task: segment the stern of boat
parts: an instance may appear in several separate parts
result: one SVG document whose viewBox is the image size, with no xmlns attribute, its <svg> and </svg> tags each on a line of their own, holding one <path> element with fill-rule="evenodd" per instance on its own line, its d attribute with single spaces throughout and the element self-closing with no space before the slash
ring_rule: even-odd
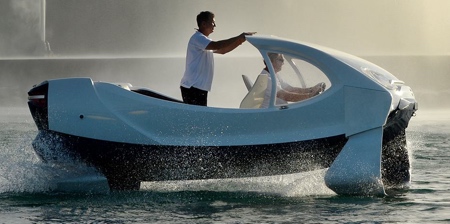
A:
<svg viewBox="0 0 450 224">
<path fill-rule="evenodd" d="M 28 106 L 33 119 L 39 132 L 32 144 L 35 151 L 41 160 L 46 161 L 49 159 L 46 155 L 44 148 L 50 148 L 44 146 L 48 143 L 49 139 L 45 133 L 48 131 L 48 93 L 49 83 L 45 81 L 40 84 L 34 86 L 28 93 Z"/>
</svg>

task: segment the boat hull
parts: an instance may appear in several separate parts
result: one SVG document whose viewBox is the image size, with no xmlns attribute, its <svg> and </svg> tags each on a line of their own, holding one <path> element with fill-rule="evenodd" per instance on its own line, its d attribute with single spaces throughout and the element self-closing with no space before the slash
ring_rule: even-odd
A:
<svg viewBox="0 0 450 224">
<path fill-rule="evenodd" d="M 186 180 L 249 177 L 277 175 L 304 172 L 329 167 L 347 141 L 346 136 L 340 136 L 296 142 L 274 144 L 231 146 L 174 146 L 152 145 L 130 144 L 92 139 L 69 135 L 46 130 L 41 130 L 32 144 L 39 156 L 46 161 L 50 159 L 55 161 L 69 158 L 79 160 L 100 170 L 107 178 L 111 188 L 119 190 L 138 189 L 140 181 Z"/>
<path fill-rule="evenodd" d="M 277 175 L 305 172 L 330 167 L 349 139 L 343 135 L 303 141 L 273 144 L 230 146 L 182 146 L 133 144 L 107 141 L 69 135 L 48 130 L 40 130 L 33 143 L 33 147 L 41 159 L 48 162 L 62 161 L 66 159 L 77 160 L 96 168 L 106 176 L 111 189 L 116 190 L 138 190 L 140 181 L 154 181 L 235 178 Z M 410 119 L 413 115 L 413 110 L 395 111 L 388 119 L 387 125 L 383 130 L 383 142 L 381 163 L 382 179 L 385 187 L 395 188 L 410 183 L 410 162 L 406 142 L 405 129 Z"/>
</svg>

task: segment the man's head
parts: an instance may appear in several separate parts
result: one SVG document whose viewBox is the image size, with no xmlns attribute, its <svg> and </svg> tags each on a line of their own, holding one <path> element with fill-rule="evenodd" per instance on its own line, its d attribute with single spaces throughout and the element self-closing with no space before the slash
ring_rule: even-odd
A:
<svg viewBox="0 0 450 224">
<path fill-rule="evenodd" d="M 268 53 L 269 58 L 272 63 L 274 69 L 276 73 L 277 72 L 281 71 L 282 67 L 284 63 L 284 59 L 282 54 L 276 53 L 275 53 L 269 52 L 271 53 Z"/>
<path fill-rule="evenodd" d="M 214 20 L 215 15 L 212 12 L 208 11 L 202 11 L 202 12 L 198 14 L 196 20 L 197 20 L 197 24 L 199 28 L 199 31 L 205 35 L 205 36 L 209 36 L 214 30 L 215 24 L 215 18 Z"/>
</svg>

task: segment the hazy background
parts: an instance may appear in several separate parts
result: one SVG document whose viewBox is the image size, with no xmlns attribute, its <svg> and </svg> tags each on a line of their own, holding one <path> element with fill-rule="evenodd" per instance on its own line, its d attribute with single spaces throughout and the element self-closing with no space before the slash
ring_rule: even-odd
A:
<svg viewBox="0 0 450 224">
<path fill-rule="evenodd" d="M 450 107 L 449 73 L 450 69 L 450 15 L 447 11 L 450 7 L 450 1 L 444 0 L 256 0 L 188 0 L 0 0 L 0 106 L 26 106 L 27 91 L 34 85 L 48 79 L 67 77 L 91 77 L 95 80 L 114 82 L 128 82 L 136 86 L 145 86 L 180 99 L 179 82 L 184 72 L 184 60 L 187 42 L 196 27 L 195 17 L 200 11 L 209 10 L 216 14 L 216 30 L 210 37 L 217 40 L 237 35 L 244 31 L 256 31 L 260 34 L 267 34 L 319 44 L 359 56 L 375 63 L 389 71 L 412 87 L 422 109 Z M 246 43 L 226 56 L 216 55 L 215 78 L 209 100 L 210 106 L 238 107 L 240 100 L 245 96 L 246 90 L 240 76 L 245 73 L 254 79 L 263 66 L 257 51 L 250 44 Z"/>
</svg>

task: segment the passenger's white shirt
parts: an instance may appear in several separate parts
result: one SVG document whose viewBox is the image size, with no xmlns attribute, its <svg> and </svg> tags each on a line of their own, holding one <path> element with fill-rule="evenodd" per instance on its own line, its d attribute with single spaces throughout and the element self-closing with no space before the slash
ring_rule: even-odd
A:
<svg viewBox="0 0 450 224">
<path fill-rule="evenodd" d="M 192 36 L 189 41 L 187 49 L 186 60 L 186 66 L 184 75 L 181 81 L 180 85 L 186 88 L 193 87 L 210 92 L 214 74 L 214 64 L 213 51 L 205 49 L 212 40 L 197 30 Z"/>
<path fill-rule="evenodd" d="M 267 87 L 265 91 L 264 99 L 260 107 L 261 108 L 267 108 L 269 107 L 269 103 L 270 101 L 272 84 L 271 77 L 269 73 L 269 72 L 264 69 L 263 69 L 260 75 L 266 75 L 268 78 Z M 276 81 L 277 91 L 278 91 L 285 88 L 289 85 L 281 79 L 277 73 L 276 75 Z M 287 104 L 288 103 L 284 100 L 279 98 L 276 98 L 276 105 L 285 104 Z"/>
</svg>

